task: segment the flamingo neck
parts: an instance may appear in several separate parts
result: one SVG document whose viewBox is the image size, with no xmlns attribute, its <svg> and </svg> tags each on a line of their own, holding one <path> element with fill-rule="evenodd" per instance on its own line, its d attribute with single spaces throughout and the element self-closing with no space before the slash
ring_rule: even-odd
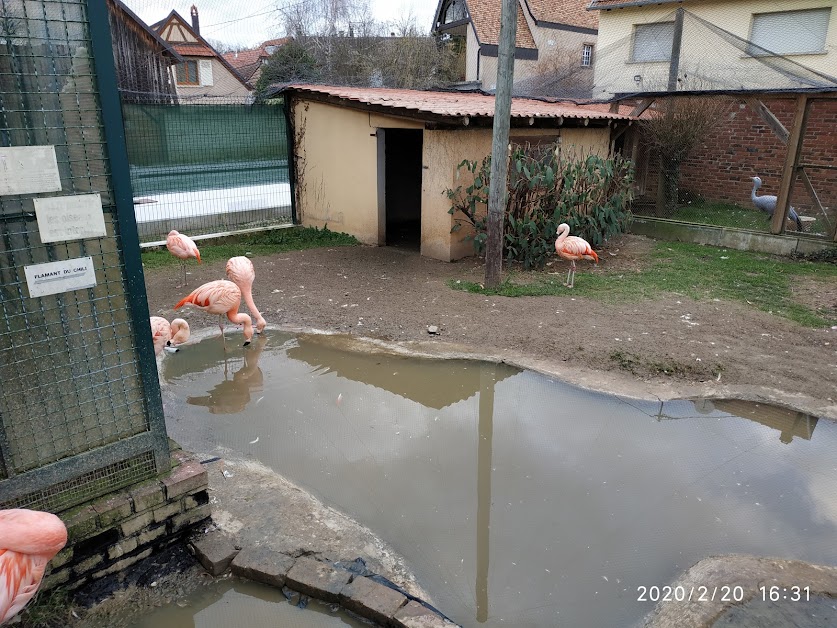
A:
<svg viewBox="0 0 837 628">
<path fill-rule="evenodd" d="M 558 233 L 557 243 L 563 242 L 567 237 L 569 233 L 569 227 L 566 223 L 562 223 L 558 228 L 557 235 Z"/>
</svg>

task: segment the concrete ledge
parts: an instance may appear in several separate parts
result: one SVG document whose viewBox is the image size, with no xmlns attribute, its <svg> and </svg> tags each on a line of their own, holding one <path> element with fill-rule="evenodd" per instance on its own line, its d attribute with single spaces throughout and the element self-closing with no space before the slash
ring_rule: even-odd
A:
<svg viewBox="0 0 837 628">
<path fill-rule="evenodd" d="M 452 628 L 457 626 L 428 605 L 407 593 L 381 583 L 378 576 L 367 571 L 363 560 L 357 560 L 348 565 L 318 560 L 309 556 L 295 557 L 261 547 L 245 547 L 239 551 L 235 549 L 235 540 L 218 531 L 194 537 L 191 545 L 204 568 L 214 575 L 221 575 L 230 564 L 234 575 L 278 588 L 285 588 L 327 602 L 337 602 L 346 610 L 374 623 L 389 628 Z"/>
<path fill-rule="evenodd" d="M 835 247 L 835 243 L 826 238 L 816 239 L 809 236 L 789 234 L 775 235 L 768 233 L 732 228 L 681 222 L 660 218 L 634 217 L 629 228 L 629 232 L 658 239 L 696 243 L 749 251 L 788 256 L 794 254 L 807 254 Z"/>
</svg>

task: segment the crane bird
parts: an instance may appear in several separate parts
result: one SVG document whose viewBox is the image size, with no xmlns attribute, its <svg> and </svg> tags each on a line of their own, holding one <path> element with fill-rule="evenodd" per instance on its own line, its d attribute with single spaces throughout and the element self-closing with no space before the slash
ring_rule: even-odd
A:
<svg viewBox="0 0 837 628">
<path fill-rule="evenodd" d="M 558 236 L 555 245 L 556 253 L 564 259 L 571 261 L 571 267 L 568 272 L 567 281 L 565 285 L 572 288 L 574 284 L 574 279 L 576 268 L 576 260 L 586 259 L 595 261 L 598 264 L 598 256 L 592 249 L 587 241 L 582 238 L 569 235 L 570 229 L 568 223 L 562 223 L 558 226 L 557 233 Z"/>
<path fill-rule="evenodd" d="M 170 253 L 179 259 L 183 274 L 183 285 L 177 287 L 184 287 L 186 284 L 186 266 L 185 261 L 192 257 L 196 258 L 199 264 L 201 261 L 200 251 L 194 241 L 189 237 L 173 229 L 168 235 L 166 241 L 166 247 Z"/>
<path fill-rule="evenodd" d="M 225 346 L 224 326 L 221 317 L 226 314 L 227 318 L 235 324 L 243 325 L 244 331 L 245 347 L 250 344 L 253 333 L 251 317 L 244 313 L 238 313 L 241 301 L 241 291 L 235 283 L 227 280 L 216 280 L 202 285 L 180 301 L 174 307 L 175 311 L 187 303 L 212 314 L 219 315 L 219 326 Z"/>
<path fill-rule="evenodd" d="M 751 195 L 751 199 L 756 208 L 767 213 L 769 219 L 772 217 L 777 205 L 777 196 L 773 195 L 767 195 L 757 196 L 756 191 L 762 186 L 762 181 L 759 176 L 751 177 L 754 183 Z M 792 206 L 789 211 L 789 218 L 795 222 L 799 231 L 802 231 L 802 222 Z"/>
<path fill-rule="evenodd" d="M 47 564 L 67 543 L 67 530 L 65 524 L 55 514 L 24 509 L 0 510 L 0 624 L 4 624 L 21 611 L 35 594 L 40 586 Z"/>
</svg>

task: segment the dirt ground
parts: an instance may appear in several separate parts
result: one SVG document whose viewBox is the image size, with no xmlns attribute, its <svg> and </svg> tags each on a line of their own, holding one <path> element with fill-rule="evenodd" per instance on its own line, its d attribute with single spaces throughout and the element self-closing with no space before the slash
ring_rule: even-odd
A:
<svg viewBox="0 0 837 628">
<path fill-rule="evenodd" d="M 837 330 L 807 328 L 747 305 L 729 301 L 695 300 L 674 293 L 655 300 L 610 305 L 576 296 L 568 288 L 566 296 L 532 297 L 488 297 L 448 288 L 447 280 L 482 281 L 485 269 L 477 258 L 448 263 L 421 257 L 416 251 L 361 246 L 317 249 L 253 258 L 257 274 L 253 298 L 270 325 L 282 329 L 344 333 L 432 355 L 468 355 L 493 359 L 545 372 L 586 387 L 628 396 L 665 399 L 678 397 L 741 398 L 785 405 L 818 416 L 837 417 Z M 645 265 L 653 241 L 629 234 L 611 244 L 598 269 L 581 264 L 575 283 L 583 282 L 585 272 L 636 270 Z M 189 289 L 176 287 L 180 281 L 179 267 L 145 271 L 150 314 L 174 318 L 173 306 Z M 837 287 L 810 282 L 798 287 L 800 299 L 837 304 Z M 225 276 L 223 263 L 190 265 L 189 288 Z M 214 317 L 186 307 L 178 312 L 194 329 L 214 325 Z M 553 271 L 566 272 L 566 262 L 556 260 Z M 427 333 L 430 325 L 439 326 L 438 336 Z"/>
</svg>

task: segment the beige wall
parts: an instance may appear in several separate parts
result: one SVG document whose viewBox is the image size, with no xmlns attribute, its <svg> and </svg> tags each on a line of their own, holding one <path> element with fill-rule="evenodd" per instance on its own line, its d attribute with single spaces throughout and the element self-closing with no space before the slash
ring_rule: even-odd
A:
<svg viewBox="0 0 837 628">
<path fill-rule="evenodd" d="M 385 241 L 385 213 L 382 182 L 379 178 L 379 129 L 404 128 L 423 129 L 423 124 L 412 120 L 369 113 L 311 101 L 296 101 L 294 108 L 294 125 L 297 138 L 301 137 L 297 165 L 297 210 L 303 225 L 349 233 L 367 245 L 383 245 Z M 454 219 L 448 212 L 451 206 L 444 190 L 471 183 L 467 176 L 457 181 L 457 166 L 465 159 L 480 161 L 491 152 L 491 129 L 465 129 L 454 131 L 423 130 L 421 205 L 421 254 L 447 262 L 473 254 L 473 243 L 464 241 L 468 228 L 451 235 Z M 562 153 L 567 155 L 608 154 L 610 128 L 514 129 L 514 136 L 560 135 Z"/>
<path fill-rule="evenodd" d="M 635 63 L 630 61 L 634 25 L 670 19 L 679 4 L 668 4 L 599 11 L 598 55 L 595 64 L 595 98 L 607 97 L 613 94 L 666 89 L 669 62 Z M 690 26 L 687 17 L 682 46 L 681 75 L 685 72 L 698 87 L 764 88 L 766 83 L 780 88 L 788 85 L 788 79 L 781 74 L 769 69 L 756 59 L 747 56 L 704 27 Z M 789 59 L 823 73 L 837 75 L 837 8 L 832 0 L 686 0 L 681 4 L 687 11 L 744 39 L 750 38 L 753 13 L 832 7 L 824 54 L 790 55 Z M 639 86 L 634 80 L 635 74 L 643 77 Z"/>
<path fill-rule="evenodd" d="M 189 60 L 197 60 L 200 67 L 200 61 L 210 61 L 212 69 L 212 85 L 198 86 L 191 86 L 175 84 L 178 96 L 184 99 L 196 98 L 195 104 L 212 104 L 223 98 L 233 99 L 237 102 L 247 102 L 250 97 L 250 91 L 216 58 L 195 58 Z"/>
</svg>

